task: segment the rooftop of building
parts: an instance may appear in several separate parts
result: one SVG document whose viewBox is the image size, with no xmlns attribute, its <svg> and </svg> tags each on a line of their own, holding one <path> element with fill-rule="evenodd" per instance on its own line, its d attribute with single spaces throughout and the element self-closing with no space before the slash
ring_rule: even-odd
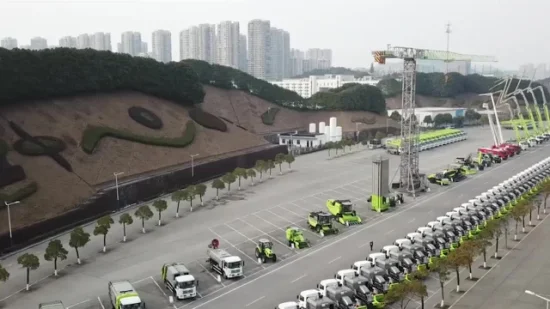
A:
<svg viewBox="0 0 550 309">
<path fill-rule="evenodd" d="M 436 112 L 451 111 L 462 110 L 466 110 L 466 108 L 456 107 L 416 107 L 415 110 L 415 112 Z M 401 109 L 389 109 L 388 112 L 399 111 L 401 111 Z"/>
<path fill-rule="evenodd" d="M 288 132 L 279 134 L 279 136 L 286 137 L 286 136 L 291 137 L 289 136 L 298 137 L 315 137 L 321 135 L 325 135 L 322 133 L 310 133 L 309 131 L 305 130 L 304 131 L 300 131 Z"/>
</svg>

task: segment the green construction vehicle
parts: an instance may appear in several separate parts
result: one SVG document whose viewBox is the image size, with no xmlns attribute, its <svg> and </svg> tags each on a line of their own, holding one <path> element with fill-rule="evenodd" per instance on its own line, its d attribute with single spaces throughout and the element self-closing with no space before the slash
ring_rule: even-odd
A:
<svg viewBox="0 0 550 309">
<path fill-rule="evenodd" d="M 398 204 L 404 203 L 404 198 L 402 193 L 391 192 L 386 196 L 382 196 L 374 194 L 370 196 L 367 200 L 372 206 L 372 210 L 379 212 L 387 211 L 390 207 L 394 207 Z"/>
<path fill-rule="evenodd" d="M 255 252 L 256 258 L 260 259 L 262 263 L 264 263 L 268 260 L 271 260 L 272 262 L 276 262 L 277 258 L 276 254 L 274 252 L 273 247 L 273 243 L 267 239 L 261 239 L 260 238 L 256 247 Z"/>
<path fill-rule="evenodd" d="M 305 248 L 310 246 L 309 241 L 303 236 L 303 232 L 300 228 L 296 227 L 288 227 L 286 230 L 286 238 L 288 242 L 289 247 L 294 247 L 292 248 L 300 249 Z"/>
<path fill-rule="evenodd" d="M 333 227 L 332 222 L 333 217 L 329 214 L 325 212 L 321 211 L 316 212 L 310 212 L 308 219 L 308 224 L 311 229 L 317 232 L 320 236 L 324 236 L 330 234 L 335 234 L 340 231 L 335 227 Z"/>
<path fill-rule="evenodd" d="M 351 200 L 337 200 L 329 199 L 326 204 L 329 211 L 336 219 L 340 223 L 347 226 L 357 224 L 361 224 L 362 222 L 361 218 L 357 215 L 355 210 L 352 209 L 353 206 Z"/>
</svg>

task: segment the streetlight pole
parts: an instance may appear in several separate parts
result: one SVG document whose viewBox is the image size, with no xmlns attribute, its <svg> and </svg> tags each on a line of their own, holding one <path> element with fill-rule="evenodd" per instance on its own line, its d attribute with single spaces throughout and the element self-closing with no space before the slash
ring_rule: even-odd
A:
<svg viewBox="0 0 550 309">
<path fill-rule="evenodd" d="M 191 172 L 193 178 L 194 176 L 194 157 L 199 156 L 199 154 L 192 154 L 194 155 L 190 155 L 191 159 Z"/>
<path fill-rule="evenodd" d="M 115 178 L 116 191 L 117 203 L 117 207 L 120 207 L 120 201 L 119 203 L 120 198 L 119 193 L 118 176 L 125 174 L 124 173 L 124 172 L 115 172 L 113 174 Z"/>
<path fill-rule="evenodd" d="M 8 220 L 9 234 L 10 242 L 10 246 L 13 246 L 13 241 L 12 232 L 11 221 L 10 206 L 13 205 L 20 204 L 20 201 L 16 201 L 9 203 L 5 201 L 4 200 L 5 205 L 7 208 Z"/>
<path fill-rule="evenodd" d="M 550 309 L 550 299 L 547 298 L 540 295 L 529 290 L 525 290 L 525 293 L 529 295 L 534 296 L 543 300 L 546 302 L 546 309 Z"/>
</svg>

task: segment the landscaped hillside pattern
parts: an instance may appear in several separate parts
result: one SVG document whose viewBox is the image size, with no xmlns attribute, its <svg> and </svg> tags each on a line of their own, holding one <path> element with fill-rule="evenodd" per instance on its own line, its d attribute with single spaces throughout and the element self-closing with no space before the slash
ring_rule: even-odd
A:
<svg viewBox="0 0 550 309">
<path fill-rule="evenodd" d="M 20 165 L 26 172 L 28 181 L 35 181 L 38 185 L 38 191 L 23 201 L 21 206 L 11 208 L 14 227 L 44 219 L 66 211 L 93 194 L 95 185 L 114 180 L 113 172 L 124 172 L 124 178 L 190 162 L 190 154 L 200 154 L 195 160 L 205 159 L 214 156 L 222 156 L 226 153 L 267 144 L 263 138 L 227 123 L 227 131 L 223 132 L 206 128 L 192 121 L 189 115 L 189 108 L 163 99 L 156 98 L 135 92 L 120 92 L 111 94 L 102 94 L 54 99 L 44 102 L 27 102 L 23 104 L 0 107 L 0 128 L 0 139 L 13 146 L 21 138 L 9 126 L 8 119 L 23 129 L 31 136 L 36 138 L 46 134 L 65 143 L 66 148 L 60 152 L 55 152 L 63 157 L 71 166 L 73 173 L 69 172 L 52 159 L 50 153 L 31 156 L 21 154 L 14 150 L 8 153 L 7 158 L 11 165 Z M 129 109 L 137 106 L 151 111 L 163 121 L 163 129 L 152 129 L 137 122 L 129 116 Z M 94 128 L 108 128 L 112 132 L 126 132 L 130 137 L 121 139 L 114 134 L 96 133 Z M 55 140 L 42 137 L 38 141 L 46 143 L 54 150 L 59 150 L 60 145 L 54 144 Z M 179 146 L 164 144 L 168 141 L 175 143 L 181 138 L 188 144 Z M 86 135 L 103 135 L 101 139 L 90 142 Z M 193 138 L 185 137 L 190 125 L 194 128 Z M 27 152 L 39 147 L 30 143 Z M 0 211 L 0 220 L 4 220 L 5 211 Z M 0 233 L 5 231 L 5 225 L 0 225 Z"/>
</svg>

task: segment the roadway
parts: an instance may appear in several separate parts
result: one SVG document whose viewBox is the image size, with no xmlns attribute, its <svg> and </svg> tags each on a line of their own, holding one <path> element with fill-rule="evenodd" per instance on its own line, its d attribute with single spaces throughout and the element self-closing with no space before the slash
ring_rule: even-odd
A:
<svg viewBox="0 0 550 309">
<path fill-rule="evenodd" d="M 74 252 L 70 247 L 68 260 L 59 263 L 60 277 L 52 278 L 52 263 L 42 259 L 46 244 L 42 243 L 26 250 L 41 257 L 41 268 L 31 272 L 31 293 L 23 292 L 25 273 L 16 263 L 17 254 L 3 259 L 2 264 L 11 274 L 10 280 L 1 286 L 0 301 L 8 308 L 32 308 L 41 302 L 60 299 L 73 309 L 102 308 L 108 303 L 105 293 L 108 280 L 131 280 L 150 308 L 172 308 L 205 304 L 210 301 L 218 302 L 234 293 L 222 294 L 233 289 L 249 289 L 251 282 L 263 281 L 265 277 L 274 277 L 267 282 L 289 282 L 307 268 L 292 266 L 324 255 L 336 238 L 349 245 L 353 238 L 355 243 L 367 243 L 372 237 L 380 244 L 386 232 L 395 235 L 389 242 L 401 235 L 411 217 L 402 211 L 413 211 L 414 216 L 426 215 L 430 208 L 451 206 L 449 196 L 438 188 L 424 197 L 424 201 L 439 201 L 427 207 L 418 207 L 420 199 L 416 202 L 410 201 L 396 213 L 378 215 L 368 210 L 366 199 L 370 191 L 372 171 L 370 157 L 383 151 L 361 151 L 327 161 L 327 152 L 322 152 L 299 157 L 293 165 L 293 171 L 277 176 L 278 169 L 273 171 L 274 177 L 254 186 L 245 181 L 242 192 L 234 189 L 218 202 L 213 200 L 213 190 L 209 189 L 205 205 L 190 212 L 187 203 L 182 203 L 181 218 L 174 218 L 175 203 L 169 201 L 170 207 L 164 214 L 163 227 L 154 226 L 154 219 L 146 223 L 148 232 L 144 235 L 139 233 L 141 225 L 137 222 L 127 228 L 129 239 L 127 243 L 121 243 L 121 225 L 115 224 L 108 236 L 108 253 L 101 253 L 101 238 L 95 237 L 81 252 L 84 264 L 76 266 Z M 323 209 L 327 198 L 351 198 L 359 213 L 367 220 L 367 224 L 348 228 L 342 227 L 341 236 L 320 238 L 313 234 L 307 235 L 314 244 L 311 250 L 291 251 L 284 246 L 283 230 L 290 225 L 303 225 L 308 211 Z M 160 282 L 159 272 L 161 264 L 174 261 L 186 262 L 200 281 L 201 300 L 193 303 L 179 302 L 173 305 L 168 303 L 166 293 Z M 240 256 L 247 262 L 245 279 L 233 282 L 216 282 L 204 263 L 206 246 L 213 238 L 219 238 L 223 247 Z M 467 141 L 421 153 L 421 171 L 433 171 L 443 168 L 457 156 L 464 156 L 478 147 L 490 144 L 488 130 L 472 129 Z M 538 151 L 523 155 L 521 159 L 492 168 L 469 180 L 444 191 L 457 193 L 456 198 L 467 198 L 481 186 L 491 187 L 495 181 L 487 175 L 495 175 L 496 170 L 511 174 L 526 167 L 544 155 Z M 274 265 L 257 265 L 251 256 L 254 244 L 261 237 L 271 238 L 282 261 Z M 327 260 L 336 259 L 330 268 L 324 263 L 318 273 L 313 272 L 297 281 L 307 283 L 308 288 L 324 277 L 330 277 L 337 268 L 344 268 L 357 259 L 364 259 L 364 252 L 360 258 L 335 256 Z M 293 297 L 302 287 L 290 285 L 265 298 L 270 305 Z M 281 279 L 281 272 L 288 267 L 297 271 Z M 398 157 L 390 156 L 392 172 L 397 167 Z M 68 292 L 67 288 L 72 282 L 86 283 Z M 57 237 L 67 246 L 69 236 L 65 234 Z M 93 223 L 84 227 L 87 232 L 93 231 Z M 291 294 L 286 293 L 283 289 L 292 289 Z M 236 302 L 234 308 L 243 307 Z M 252 296 L 256 293 L 238 294 Z M 338 265 L 345 260 L 345 266 Z M 325 276 L 322 271 L 331 273 Z M 381 225 L 385 221 L 385 230 Z M 118 221 L 118 214 L 113 218 Z"/>
</svg>

